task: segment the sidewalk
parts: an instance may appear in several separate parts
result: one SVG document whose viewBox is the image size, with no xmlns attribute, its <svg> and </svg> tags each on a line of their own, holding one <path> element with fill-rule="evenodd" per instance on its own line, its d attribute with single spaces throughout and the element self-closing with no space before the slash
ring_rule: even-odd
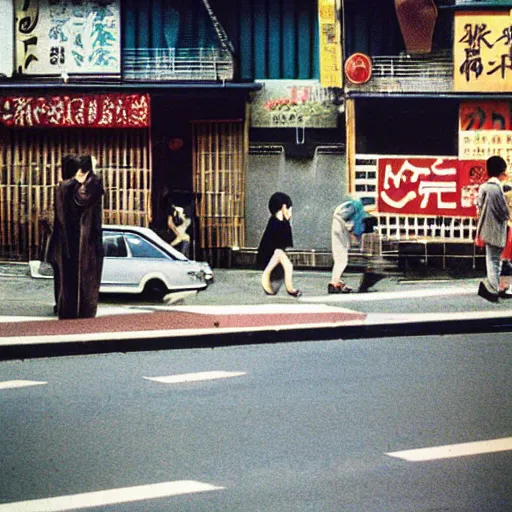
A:
<svg viewBox="0 0 512 512">
<path fill-rule="evenodd" d="M 323 339 L 342 339 L 464 332 L 470 333 L 512 330 L 512 300 L 503 300 L 498 304 L 488 303 L 476 295 L 478 278 L 454 279 L 438 276 L 413 282 L 399 275 L 389 276 L 365 294 L 327 295 L 328 271 L 296 271 L 295 284 L 305 292 L 299 300 L 288 296 L 283 289 L 277 296 L 267 297 L 259 285 L 260 273 L 252 270 L 215 270 L 215 281 L 206 291 L 169 294 L 166 303 L 142 303 L 139 297 L 101 296 L 98 315 L 95 319 L 58 321 L 52 314 L 52 280 L 32 279 L 28 272 L 28 264 L 0 264 L 0 278 L 2 299 L 0 309 L 0 359 L 5 359 L 118 351 L 147 350 L 192 347 L 212 347 L 236 344 L 261 343 Z M 361 274 L 348 274 L 345 281 L 356 288 Z"/>
</svg>

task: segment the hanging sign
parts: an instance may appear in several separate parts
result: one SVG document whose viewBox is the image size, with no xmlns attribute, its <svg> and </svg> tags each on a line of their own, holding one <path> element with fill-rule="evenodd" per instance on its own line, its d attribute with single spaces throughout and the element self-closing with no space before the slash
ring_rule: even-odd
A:
<svg viewBox="0 0 512 512">
<path fill-rule="evenodd" d="M 502 11 L 469 11 L 455 13 L 454 44 L 454 91 L 483 92 L 509 92 L 512 88 L 512 24 L 509 10 Z"/>
<path fill-rule="evenodd" d="M 359 53 L 353 54 L 346 60 L 344 70 L 347 78 L 352 84 L 359 85 L 367 83 L 370 79 L 372 74 L 372 63 L 371 59 L 367 54 Z"/>
<path fill-rule="evenodd" d="M 67 0 L 14 0 L 15 9 L 16 69 L 19 74 L 28 75 L 61 75 L 65 78 L 68 74 L 120 74 L 120 11 L 119 0 L 75 0 L 71 2 Z"/>
<path fill-rule="evenodd" d="M 379 159 L 378 170 L 378 211 L 382 213 L 388 213 L 408 215 L 449 216 L 459 216 L 474 217 L 476 213 L 475 203 L 479 185 L 485 180 L 485 161 L 461 161 L 451 158 L 411 158 L 385 158 Z"/>
<path fill-rule="evenodd" d="M 265 85 L 255 96 L 252 104 L 251 115 L 251 127 L 294 128 L 336 128 L 338 120 L 338 105 L 343 101 L 335 88 L 323 88 L 318 81 L 312 80 L 267 80 L 261 82 Z"/>
<path fill-rule="evenodd" d="M 319 20 L 320 54 L 320 80 L 323 87 L 336 87 L 340 88 L 343 86 L 342 77 L 342 59 L 341 32 L 341 26 L 339 16 L 340 9 L 338 0 L 319 0 L 318 4 Z"/>
<path fill-rule="evenodd" d="M 22 96 L 0 97 L 0 123 L 10 127 L 80 127 L 103 128 L 142 128 L 150 126 L 150 100 L 147 94 L 107 94 L 103 95 L 90 95 L 86 96 L 72 95 L 45 97 L 32 97 Z"/>
</svg>

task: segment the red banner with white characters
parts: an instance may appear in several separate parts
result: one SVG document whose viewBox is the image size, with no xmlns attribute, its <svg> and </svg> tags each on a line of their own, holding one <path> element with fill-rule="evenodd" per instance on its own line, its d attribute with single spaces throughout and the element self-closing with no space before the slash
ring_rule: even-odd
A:
<svg viewBox="0 0 512 512">
<path fill-rule="evenodd" d="M 475 217 L 476 213 L 475 203 L 479 185 L 486 180 L 485 161 L 463 160 L 448 158 L 385 158 L 379 159 L 378 170 L 378 212 L 408 215 L 454 216 Z"/>
<path fill-rule="evenodd" d="M 9 97 L 0 97 L 0 123 L 10 127 L 28 128 L 33 127 L 75 127 L 98 128 L 142 128 L 150 126 L 150 100 L 148 94 L 104 94 L 100 95 L 68 95 L 45 97 L 13 96 Z"/>
</svg>

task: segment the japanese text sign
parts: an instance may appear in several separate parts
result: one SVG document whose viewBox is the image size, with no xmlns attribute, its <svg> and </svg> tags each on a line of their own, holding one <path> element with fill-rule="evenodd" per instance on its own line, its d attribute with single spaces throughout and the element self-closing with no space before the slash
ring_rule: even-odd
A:
<svg viewBox="0 0 512 512">
<path fill-rule="evenodd" d="M 468 11 L 455 14 L 454 43 L 454 91 L 491 91 L 502 92 L 512 90 L 512 26 L 510 12 L 506 11 L 494 11 L 476 12 Z"/>
<path fill-rule="evenodd" d="M 479 100 L 481 101 L 461 102 L 459 112 L 459 128 L 461 131 L 492 130 L 511 130 L 512 125 L 511 118 L 511 107 L 509 101 L 495 101 Z"/>
<path fill-rule="evenodd" d="M 333 128 L 337 126 L 338 115 L 336 103 L 338 96 L 335 88 L 323 88 L 317 80 L 269 80 L 260 82 L 265 86 L 256 95 L 252 104 L 251 127 L 259 127 L 288 128 L 292 127 L 323 128 Z"/>
<path fill-rule="evenodd" d="M 341 27 L 339 19 L 339 0 L 319 0 L 318 2 L 320 43 L 320 71 L 321 83 L 323 87 L 342 87 L 342 71 L 341 67 L 342 59 L 341 32 Z"/>
<path fill-rule="evenodd" d="M 150 126 L 150 105 L 149 94 L 106 94 L 104 95 L 91 95 L 85 96 L 71 95 L 47 97 L 28 97 L 24 96 L 0 97 L 0 124 L 12 127 L 80 127 L 109 128 L 141 128 Z"/>
<path fill-rule="evenodd" d="M 67 0 L 15 0 L 16 69 L 19 74 L 30 75 L 64 75 L 73 73 L 82 74 L 120 74 L 120 0 L 75 0 L 71 2 Z"/>
<path fill-rule="evenodd" d="M 436 158 L 416 158 L 384 158 L 379 160 L 378 173 L 378 211 L 382 213 L 389 213 L 406 215 L 461 216 L 473 217 L 476 215 L 475 202 L 479 186 L 485 179 L 485 162 L 478 161 Z"/>
</svg>

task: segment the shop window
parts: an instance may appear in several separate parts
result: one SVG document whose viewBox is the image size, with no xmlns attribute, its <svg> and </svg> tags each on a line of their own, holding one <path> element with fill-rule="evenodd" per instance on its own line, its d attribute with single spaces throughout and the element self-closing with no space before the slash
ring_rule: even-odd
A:
<svg viewBox="0 0 512 512">
<path fill-rule="evenodd" d="M 357 137 L 357 154 L 386 155 L 434 155 L 453 156 L 457 155 L 458 120 L 458 101 L 437 98 L 429 99 L 416 99 L 406 98 L 386 99 L 358 99 L 356 105 L 357 119 L 356 123 Z"/>
</svg>

